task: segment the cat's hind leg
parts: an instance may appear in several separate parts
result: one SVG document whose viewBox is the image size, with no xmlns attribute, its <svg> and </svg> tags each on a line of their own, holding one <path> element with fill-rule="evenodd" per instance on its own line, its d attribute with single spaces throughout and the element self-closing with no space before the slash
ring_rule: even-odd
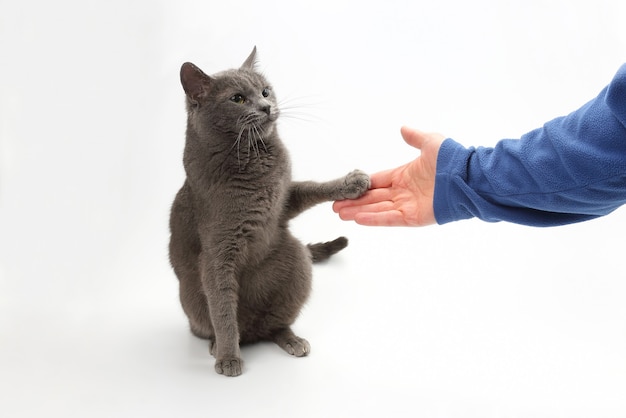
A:
<svg viewBox="0 0 626 418">
<path fill-rule="evenodd" d="M 298 357 L 306 356 L 310 353 L 311 349 L 310 345 L 306 339 L 296 336 L 289 326 L 275 332 L 272 339 L 275 343 L 289 354 Z"/>
</svg>

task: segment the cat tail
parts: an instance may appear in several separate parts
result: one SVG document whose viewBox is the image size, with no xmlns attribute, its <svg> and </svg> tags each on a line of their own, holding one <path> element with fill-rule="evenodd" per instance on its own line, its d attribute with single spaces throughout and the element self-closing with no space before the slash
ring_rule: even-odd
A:
<svg viewBox="0 0 626 418">
<path fill-rule="evenodd" d="M 312 260 L 314 263 L 323 261 L 329 258 L 334 254 L 345 248 L 348 244 L 348 241 L 346 237 L 340 237 L 332 241 L 320 243 L 312 244 L 308 244 L 307 246 L 310 251 L 312 256 Z"/>
</svg>

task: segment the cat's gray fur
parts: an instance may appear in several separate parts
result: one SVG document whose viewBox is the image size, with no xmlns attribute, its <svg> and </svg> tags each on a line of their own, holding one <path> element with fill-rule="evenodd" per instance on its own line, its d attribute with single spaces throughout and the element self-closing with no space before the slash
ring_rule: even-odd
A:
<svg viewBox="0 0 626 418">
<path fill-rule="evenodd" d="M 181 81 L 185 91 L 188 117 L 183 162 L 187 177 L 172 205 L 170 221 L 170 261 L 179 280 L 181 306 L 188 317 L 192 334 L 210 340 L 210 350 L 216 359 L 215 370 L 223 375 L 236 376 L 242 373 L 240 344 L 264 340 L 273 341 L 293 356 L 306 356 L 310 350 L 309 342 L 293 333 L 291 327 L 310 293 L 312 262 L 326 259 L 347 245 L 347 240 L 342 237 L 330 242 L 304 246 L 288 231 L 288 221 L 303 211 L 321 202 L 359 197 L 369 188 L 369 176 L 357 170 L 342 178 L 327 182 L 292 182 L 288 155 L 278 135 L 275 122 L 280 112 L 269 83 L 255 69 L 256 47 L 241 67 L 208 76 L 190 62 L 181 67 Z"/>
</svg>

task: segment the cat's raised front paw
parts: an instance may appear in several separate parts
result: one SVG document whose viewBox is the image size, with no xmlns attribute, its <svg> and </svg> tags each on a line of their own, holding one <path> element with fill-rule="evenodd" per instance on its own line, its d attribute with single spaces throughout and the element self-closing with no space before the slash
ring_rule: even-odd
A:
<svg viewBox="0 0 626 418">
<path fill-rule="evenodd" d="M 355 199 L 361 196 L 369 189 L 370 185 L 370 179 L 369 175 L 364 172 L 360 170 L 354 170 L 345 176 L 343 185 L 341 189 L 342 197 L 345 199 Z"/>
<path fill-rule="evenodd" d="M 218 359 L 215 364 L 215 369 L 218 374 L 222 374 L 226 376 L 234 377 L 242 374 L 242 367 L 243 363 L 240 358 L 231 358 L 227 359 Z"/>
</svg>

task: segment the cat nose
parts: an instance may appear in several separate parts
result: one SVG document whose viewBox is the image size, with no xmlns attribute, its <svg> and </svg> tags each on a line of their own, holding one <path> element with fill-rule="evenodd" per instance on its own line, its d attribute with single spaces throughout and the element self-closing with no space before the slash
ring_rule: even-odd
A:
<svg viewBox="0 0 626 418">
<path fill-rule="evenodd" d="M 267 105 L 263 106 L 259 109 L 268 115 L 272 114 L 271 113 L 271 107 L 270 105 Z"/>
</svg>

